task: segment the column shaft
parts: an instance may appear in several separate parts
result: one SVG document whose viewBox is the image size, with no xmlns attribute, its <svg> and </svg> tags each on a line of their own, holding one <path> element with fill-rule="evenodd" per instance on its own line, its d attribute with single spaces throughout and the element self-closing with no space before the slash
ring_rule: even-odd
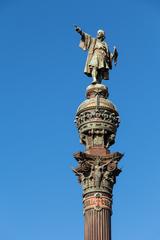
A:
<svg viewBox="0 0 160 240">
<path fill-rule="evenodd" d="M 99 211 L 98 211 L 94 209 L 90 209 L 85 212 L 85 233 L 84 239 L 87 240 L 111 240 L 111 217 L 110 210 L 106 209 L 102 209 Z"/>
</svg>

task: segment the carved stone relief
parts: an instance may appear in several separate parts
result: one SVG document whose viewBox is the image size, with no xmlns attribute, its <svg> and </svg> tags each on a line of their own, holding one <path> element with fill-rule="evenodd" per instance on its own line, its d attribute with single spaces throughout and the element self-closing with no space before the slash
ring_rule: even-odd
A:
<svg viewBox="0 0 160 240">
<path fill-rule="evenodd" d="M 113 186 L 116 181 L 116 176 L 118 176 L 121 171 L 118 167 L 117 165 L 119 160 L 120 160 L 123 155 L 119 153 L 114 153 L 116 154 L 111 154 L 110 158 L 108 157 L 107 159 L 100 157 L 97 156 L 96 158 L 91 156 L 88 156 L 91 158 L 85 158 L 82 160 L 78 160 L 79 165 L 77 168 L 73 169 L 74 173 L 78 176 L 79 182 L 81 183 L 83 190 L 84 194 L 89 192 L 98 191 L 107 191 L 111 193 L 112 191 Z"/>
</svg>

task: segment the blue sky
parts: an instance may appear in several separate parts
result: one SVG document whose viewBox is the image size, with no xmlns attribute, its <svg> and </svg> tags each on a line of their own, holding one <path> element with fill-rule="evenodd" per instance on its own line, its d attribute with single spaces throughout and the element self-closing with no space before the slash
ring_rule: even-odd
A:
<svg viewBox="0 0 160 240">
<path fill-rule="evenodd" d="M 83 221 L 81 197 L 81 189 L 69 166 L 76 164 L 72 156 L 74 152 L 85 149 L 80 145 L 78 135 L 74 123 L 75 112 L 78 106 L 85 98 L 85 90 L 91 80 L 84 75 L 83 71 L 86 54 L 78 48 L 79 36 L 73 30 L 73 24 L 81 25 L 83 30 L 94 36 L 99 28 L 106 30 L 107 40 L 111 49 L 116 45 L 119 51 L 119 61 L 117 67 L 112 70 L 109 82 L 103 82 L 109 86 L 110 98 L 116 105 L 121 117 L 121 124 L 118 130 L 116 143 L 110 150 L 124 152 L 125 156 L 120 165 L 123 171 L 119 177 L 114 190 L 114 198 L 112 224 L 113 240 L 139 240 L 159 240 L 160 230 L 159 224 L 160 200 L 159 181 L 160 183 L 159 142 L 160 129 L 159 122 L 160 114 L 159 110 L 160 96 L 159 92 L 160 84 L 159 48 L 160 38 L 160 4 L 157 0 L 111 1 L 77 1 L 25 0 L 5 1 L 0 0 L 0 138 L 0 239 L 7 240 L 33 240 L 74 239 L 78 240 L 83 239 Z"/>
</svg>

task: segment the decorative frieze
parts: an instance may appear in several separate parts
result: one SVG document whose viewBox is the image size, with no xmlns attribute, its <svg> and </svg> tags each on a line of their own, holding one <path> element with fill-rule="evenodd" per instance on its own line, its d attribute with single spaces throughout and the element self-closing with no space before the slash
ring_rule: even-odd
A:
<svg viewBox="0 0 160 240">
<path fill-rule="evenodd" d="M 101 193 L 97 192 L 99 193 L 95 193 L 95 194 L 90 196 L 84 197 L 83 201 L 84 207 L 84 212 L 86 212 L 88 210 L 93 209 L 97 211 L 101 211 L 103 209 L 107 209 L 111 211 L 112 209 L 112 199 L 105 194 L 105 195 Z"/>
<path fill-rule="evenodd" d="M 115 141 L 116 132 L 120 122 L 120 118 L 118 113 L 115 107 L 112 102 L 107 99 L 108 95 L 108 90 L 105 86 L 101 84 L 92 85 L 87 88 L 87 92 L 86 94 L 88 99 L 83 102 L 78 108 L 75 120 L 79 132 L 80 138 L 80 142 L 85 145 L 87 150 L 97 146 L 108 149 Z"/>
</svg>

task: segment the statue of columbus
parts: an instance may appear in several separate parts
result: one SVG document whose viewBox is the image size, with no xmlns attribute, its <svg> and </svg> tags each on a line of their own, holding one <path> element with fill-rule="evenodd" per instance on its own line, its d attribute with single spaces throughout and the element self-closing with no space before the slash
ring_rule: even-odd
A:
<svg viewBox="0 0 160 240">
<path fill-rule="evenodd" d="M 108 45 L 104 40 L 105 40 L 105 32 L 102 30 L 98 30 L 97 33 L 97 37 L 95 38 L 84 32 L 83 32 L 81 28 L 77 26 L 75 26 L 75 31 L 79 33 L 81 36 L 80 45 L 79 45 L 84 51 L 88 50 L 88 55 L 85 66 L 84 72 L 88 77 L 92 77 L 93 79 L 92 84 L 101 83 L 103 79 L 108 81 L 109 77 L 109 70 L 112 69 L 112 60 L 116 66 L 118 55 L 117 49 L 114 47 L 113 53 L 110 53 Z"/>
</svg>

